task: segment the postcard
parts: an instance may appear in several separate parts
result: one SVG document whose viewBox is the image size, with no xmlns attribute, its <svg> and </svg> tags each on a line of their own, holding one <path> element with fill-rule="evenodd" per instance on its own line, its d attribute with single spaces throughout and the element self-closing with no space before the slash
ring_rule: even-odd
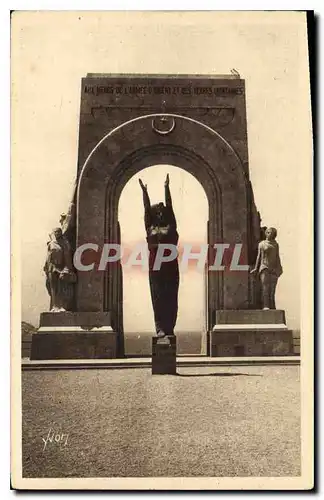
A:
<svg viewBox="0 0 324 500">
<path fill-rule="evenodd" d="M 12 332 L 12 410 L 12 485 L 14 489 L 195 490 L 308 490 L 314 486 L 313 392 L 313 141 L 309 50 L 311 34 L 307 12 L 223 11 L 196 12 L 104 11 L 16 11 L 12 17 Z"/>
</svg>

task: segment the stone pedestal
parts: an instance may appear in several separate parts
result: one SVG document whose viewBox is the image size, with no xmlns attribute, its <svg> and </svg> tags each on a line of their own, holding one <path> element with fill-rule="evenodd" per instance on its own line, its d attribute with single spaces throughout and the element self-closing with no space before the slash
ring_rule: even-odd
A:
<svg viewBox="0 0 324 500">
<path fill-rule="evenodd" d="M 74 313 L 70 312 L 52 313 L 42 313 L 40 317 L 40 326 L 37 332 L 32 337 L 31 356 L 31 360 L 59 359 L 90 359 L 113 358 L 117 358 L 117 333 L 112 330 L 110 319 L 110 313 L 102 312 L 80 312 Z"/>
<path fill-rule="evenodd" d="M 176 336 L 166 336 L 162 338 L 156 337 L 152 337 L 152 374 L 176 374 Z"/>
<path fill-rule="evenodd" d="M 201 331 L 193 331 L 189 332 L 183 331 L 176 331 L 176 346 L 177 356 L 200 355 L 205 354 L 206 350 L 206 334 Z M 137 331 L 137 332 L 124 332 L 125 355 L 128 357 L 139 357 L 152 356 L 152 333 L 150 332 Z"/>
<path fill-rule="evenodd" d="M 281 356 L 293 354 L 293 336 L 292 331 L 288 329 L 285 323 L 285 313 L 281 310 L 227 310 L 216 312 L 216 323 L 210 335 L 210 348 L 211 356 L 231 357 L 236 356 Z"/>
<path fill-rule="evenodd" d="M 285 325 L 285 310 L 262 310 L 260 309 L 256 310 L 248 309 L 246 310 L 222 310 L 216 311 L 215 319 L 216 321 L 216 325 L 220 324 L 224 324 L 228 325 L 233 324 L 250 324 L 254 325 L 261 324 L 281 324 Z"/>
</svg>

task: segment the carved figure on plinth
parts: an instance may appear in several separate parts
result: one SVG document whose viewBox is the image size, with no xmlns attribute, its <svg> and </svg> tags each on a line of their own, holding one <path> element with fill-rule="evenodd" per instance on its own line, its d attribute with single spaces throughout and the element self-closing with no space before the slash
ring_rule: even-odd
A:
<svg viewBox="0 0 324 500">
<path fill-rule="evenodd" d="M 77 180 L 74 186 L 72 198 L 67 213 L 62 213 L 60 217 L 60 227 L 54 229 L 49 236 L 49 240 L 47 243 L 47 256 L 44 271 L 46 275 L 46 287 L 51 299 L 50 302 L 50 312 L 57 312 L 70 311 L 73 309 L 74 287 L 76 280 L 76 274 L 73 265 L 73 254 L 75 250 L 76 211 L 75 209 L 77 188 Z"/>
<path fill-rule="evenodd" d="M 276 309 L 275 302 L 275 293 L 278 279 L 283 272 L 279 253 L 279 246 L 276 240 L 277 230 L 272 227 L 268 227 L 265 231 L 265 239 L 259 242 L 258 249 L 258 253 L 254 269 L 251 270 L 251 273 L 259 275 L 261 286 L 262 301 L 263 309 Z"/>
<path fill-rule="evenodd" d="M 178 262 L 177 258 L 161 264 L 160 268 L 155 270 L 154 265 L 159 245 L 162 244 L 168 244 L 177 245 L 179 237 L 177 230 L 177 224 L 172 205 L 171 195 L 169 185 L 169 175 L 167 175 L 165 183 L 165 204 L 161 202 L 157 204 L 151 205 L 147 188 L 140 179 L 139 182 L 142 189 L 145 214 L 144 218 L 149 252 L 149 279 L 151 296 L 154 314 L 156 332 L 159 337 L 163 337 L 166 335 L 173 335 L 177 317 L 178 307 L 179 271 Z"/>
<path fill-rule="evenodd" d="M 71 310 L 74 290 L 74 284 L 76 280 L 76 276 L 73 269 L 72 260 L 72 254 L 71 247 L 68 241 L 63 235 L 61 228 L 55 228 L 50 235 L 50 240 L 47 244 L 47 256 L 44 268 L 46 276 L 46 287 L 50 297 L 50 312 L 59 312 Z"/>
</svg>

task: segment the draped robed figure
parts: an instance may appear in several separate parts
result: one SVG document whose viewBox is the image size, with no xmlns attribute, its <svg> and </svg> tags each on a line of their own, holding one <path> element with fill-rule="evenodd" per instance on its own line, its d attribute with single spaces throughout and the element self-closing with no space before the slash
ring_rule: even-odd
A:
<svg viewBox="0 0 324 500">
<path fill-rule="evenodd" d="M 167 262 L 162 262 L 160 269 L 154 269 L 154 264 L 159 244 L 168 244 L 177 245 L 179 237 L 177 230 L 177 225 L 175 215 L 173 209 L 169 183 L 169 176 L 168 174 L 165 183 L 165 204 L 162 202 L 151 205 L 147 187 L 140 179 L 139 181 L 143 194 L 144 212 L 145 210 L 144 220 L 149 253 L 149 280 L 152 304 L 154 312 L 155 327 L 157 335 L 160 337 L 167 335 L 174 335 L 174 329 L 176 324 L 178 308 L 179 270 L 177 257 Z M 168 251 L 165 248 L 164 255 L 168 255 Z"/>
</svg>

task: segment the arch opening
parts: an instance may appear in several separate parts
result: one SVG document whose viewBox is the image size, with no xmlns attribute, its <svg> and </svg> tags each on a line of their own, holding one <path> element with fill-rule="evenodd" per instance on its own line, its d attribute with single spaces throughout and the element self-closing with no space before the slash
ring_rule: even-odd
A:
<svg viewBox="0 0 324 500">
<path fill-rule="evenodd" d="M 124 348 L 126 356 L 151 354 L 151 338 L 154 331 L 154 319 L 150 293 L 148 271 L 141 266 L 131 267 L 124 265 L 130 254 L 141 242 L 146 246 L 146 233 L 144 223 L 144 212 L 141 189 L 138 182 L 140 178 L 147 184 L 151 205 L 164 200 L 164 182 L 168 172 L 170 177 L 170 187 L 179 236 L 178 249 L 181 257 L 183 246 L 191 244 L 193 252 L 198 252 L 202 244 L 207 245 L 207 225 L 209 210 L 208 200 L 204 189 L 194 176 L 178 166 L 167 164 L 152 164 L 134 175 L 125 185 L 119 198 L 118 211 L 121 245 L 124 252 L 124 262 L 122 271 Z M 207 297 L 207 279 L 206 268 L 198 269 L 195 260 L 190 260 L 187 270 L 180 267 L 180 280 L 178 300 L 178 313 L 175 331 L 177 338 L 178 354 L 206 354 L 207 316 L 208 312 Z"/>
</svg>

